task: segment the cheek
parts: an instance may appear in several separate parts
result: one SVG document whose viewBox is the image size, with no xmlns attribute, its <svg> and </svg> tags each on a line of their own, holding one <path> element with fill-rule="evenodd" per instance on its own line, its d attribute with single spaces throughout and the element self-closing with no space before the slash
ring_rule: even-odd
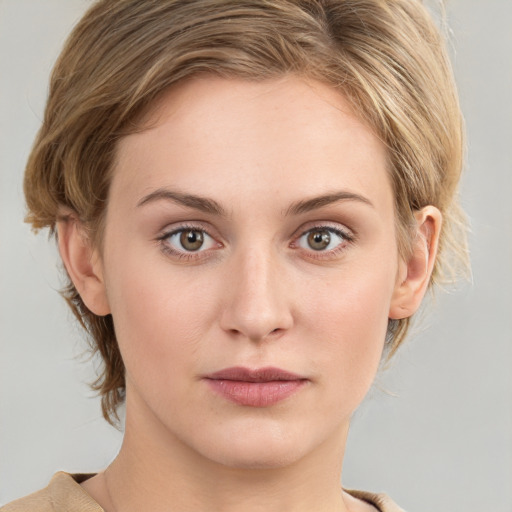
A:
<svg viewBox="0 0 512 512">
<path fill-rule="evenodd" d="M 134 374 L 147 373 L 156 379 L 161 368 L 161 373 L 169 374 L 169 364 L 173 366 L 172 372 L 184 372 L 193 365 L 193 361 L 197 358 L 200 344 L 215 317 L 216 292 L 209 287 L 209 281 L 188 279 L 182 272 L 169 273 L 169 266 L 161 262 L 148 265 L 146 269 L 137 269 L 134 261 L 126 260 L 111 272 L 107 287 L 117 338 L 127 371 Z"/>
<path fill-rule="evenodd" d="M 329 387 L 333 392 L 333 407 L 342 397 L 348 409 L 354 410 L 365 396 L 373 381 L 381 359 L 387 330 L 389 306 L 393 288 L 388 273 L 377 274 L 360 272 L 351 276 L 346 275 L 331 283 L 327 290 L 317 290 L 314 296 L 309 297 L 308 315 L 310 319 L 308 336 L 318 340 L 316 355 L 315 359 L 319 373 L 328 369 L 325 373 L 334 385 Z"/>
</svg>

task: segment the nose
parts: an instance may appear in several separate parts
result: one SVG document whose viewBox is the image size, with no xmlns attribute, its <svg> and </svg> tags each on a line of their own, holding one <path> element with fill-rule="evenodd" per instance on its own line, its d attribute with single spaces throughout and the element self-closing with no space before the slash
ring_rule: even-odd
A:
<svg viewBox="0 0 512 512">
<path fill-rule="evenodd" d="M 226 291 L 224 305 L 220 320 L 221 326 L 227 332 L 255 341 L 261 341 L 268 337 L 281 335 L 293 326 L 292 296 L 293 292 L 286 282 L 284 269 L 279 265 L 278 258 L 269 251 L 262 251 L 255 253 L 253 249 L 249 254 L 238 255 L 230 269 L 229 282 Z"/>
</svg>

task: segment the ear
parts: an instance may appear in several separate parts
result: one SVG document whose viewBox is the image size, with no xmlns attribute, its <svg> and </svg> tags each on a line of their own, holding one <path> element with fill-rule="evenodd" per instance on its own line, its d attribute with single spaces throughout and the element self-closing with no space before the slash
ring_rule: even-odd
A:
<svg viewBox="0 0 512 512">
<path fill-rule="evenodd" d="M 437 253 L 439 237 L 442 221 L 442 214 L 435 206 L 426 206 L 415 213 L 416 225 L 416 231 L 412 246 L 412 251 L 407 261 L 401 260 L 399 267 L 398 277 L 391 303 L 389 314 L 389 319 L 402 319 L 412 316 L 418 309 L 429 285 Z"/>
<path fill-rule="evenodd" d="M 60 254 L 69 276 L 88 309 L 98 316 L 103 316 L 110 313 L 103 276 L 103 269 L 99 251 L 95 249 L 81 221 L 72 213 L 66 213 L 57 221 L 58 245 Z"/>
</svg>

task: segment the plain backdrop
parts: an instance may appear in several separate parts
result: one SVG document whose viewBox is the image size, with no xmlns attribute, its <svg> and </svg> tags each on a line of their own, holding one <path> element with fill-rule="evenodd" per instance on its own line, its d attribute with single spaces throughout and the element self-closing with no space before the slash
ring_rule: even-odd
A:
<svg viewBox="0 0 512 512">
<path fill-rule="evenodd" d="M 468 160 L 462 190 L 463 203 L 471 220 L 472 285 L 462 284 L 456 292 L 438 295 L 433 313 L 429 314 L 386 371 L 379 376 L 371 394 L 354 417 L 344 468 L 344 486 L 388 493 L 409 512 L 510 512 L 512 508 L 512 35 L 512 3 L 508 0 L 453 0 L 448 2 L 448 20 L 452 30 L 451 46 L 468 132 Z M 90 2 L 83 0 L 0 0 L 0 505 L 46 485 L 54 471 L 86 472 L 100 470 L 115 456 L 122 436 L 102 420 L 98 400 L 86 385 L 94 378 L 93 365 L 84 354 L 86 344 L 56 290 L 60 287 L 57 252 L 45 232 L 35 236 L 23 222 L 22 172 L 32 141 L 41 121 L 49 71 L 69 30 Z"/>
</svg>

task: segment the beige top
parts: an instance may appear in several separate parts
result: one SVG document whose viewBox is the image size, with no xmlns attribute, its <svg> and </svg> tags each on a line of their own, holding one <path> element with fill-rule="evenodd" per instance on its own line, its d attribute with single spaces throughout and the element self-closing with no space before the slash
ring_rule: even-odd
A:
<svg viewBox="0 0 512 512">
<path fill-rule="evenodd" d="M 88 478 L 92 477 L 92 474 L 76 474 L 72 475 L 64 472 L 58 472 L 53 477 L 47 487 L 30 495 L 12 502 L 0 508 L 0 512 L 104 512 L 100 505 L 91 498 L 79 484 Z M 358 491 L 347 491 L 353 496 L 374 505 L 380 512 L 405 512 L 384 494 L 375 494 Z"/>
</svg>

